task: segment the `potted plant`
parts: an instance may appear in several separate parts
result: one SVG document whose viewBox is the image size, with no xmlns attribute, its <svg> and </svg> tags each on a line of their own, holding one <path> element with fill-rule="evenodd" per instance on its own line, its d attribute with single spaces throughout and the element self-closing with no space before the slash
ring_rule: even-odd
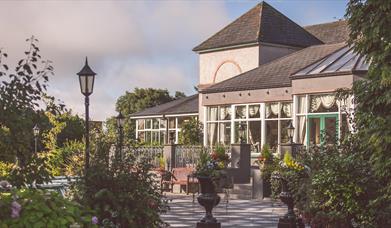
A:
<svg viewBox="0 0 391 228">
<path fill-rule="evenodd" d="M 261 173 L 262 181 L 262 185 L 263 197 L 267 197 L 271 196 L 271 177 L 272 173 L 276 170 L 276 165 L 278 165 L 278 159 L 275 158 L 272 153 L 268 145 L 266 143 L 262 148 L 261 153 L 256 162 L 259 166 Z"/>
<path fill-rule="evenodd" d="M 217 219 L 213 217 L 212 212 L 213 208 L 219 204 L 220 198 L 216 192 L 217 182 L 220 178 L 220 172 L 219 165 L 217 161 L 213 159 L 209 153 L 205 151 L 201 151 L 199 161 L 196 167 L 195 174 L 199 182 L 201 190 L 201 194 L 197 198 L 199 204 L 203 206 L 206 212 L 204 217 L 197 223 L 197 227 L 204 227 L 207 223 L 208 227 L 219 227 L 221 226 Z"/>
<path fill-rule="evenodd" d="M 231 187 L 232 183 L 231 182 L 229 177 L 228 179 L 228 174 L 226 170 L 230 161 L 229 155 L 225 153 L 225 149 L 223 145 L 217 144 L 219 145 L 216 145 L 213 151 L 210 155 L 213 163 L 216 164 L 216 169 L 219 175 L 215 175 L 216 182 L 217 192 L 222 192 L 222 188 L 227 188 Z"/>
</svg>

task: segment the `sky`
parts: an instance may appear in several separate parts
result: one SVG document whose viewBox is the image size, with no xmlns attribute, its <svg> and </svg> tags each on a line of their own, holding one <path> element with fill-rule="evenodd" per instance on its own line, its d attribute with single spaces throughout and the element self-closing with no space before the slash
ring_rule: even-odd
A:
<svg viewBox="0 0 391 228">
<path fill-rule="evenodd" d="M 28 45 L 24 40 L 32 35 L 38 38 L 42 58 L 53 61 L 55 73 L 50 79 L 48 92 L 65 103 L 75 114 L 84 115 L 84 98 L 80 91 L 77 74 L 83 66 L 85 57 L 88 56 L 90 66 L 97 74 L 95 81 L 94 93 L 90 96 L 90 119 L 95 120 L 104 120 L 108 117 L 115 115 L 115 103 L 118 97 L 135 88 L 157 88 L 168 89 L 172 94 L 176 91 L 182 91 L 189 95 L 195 94 L 194 86 L 198 84 L 198 55 L 190 50 L 194 47 L 255 6 L 260 1 L 240 0 L 224 1 L 220 0 L 208 1 L 173 0 L 167 1 L 58 1 L 11 1 L 1 0 L 0 5 L 0 27 L 1 31 L 0 46 L 10 56 L 6 61 L 11 68 L 21 58 Z M 343 18 L 348 0 L 267 0 L 269 4 L 300 25 L 307 25 L 328 22 Z"/>
</svg>

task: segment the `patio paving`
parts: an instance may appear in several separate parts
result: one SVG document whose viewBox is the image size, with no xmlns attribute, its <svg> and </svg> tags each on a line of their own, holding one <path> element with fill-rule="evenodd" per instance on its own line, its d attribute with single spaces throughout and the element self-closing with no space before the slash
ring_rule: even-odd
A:
<svg viewBox="0 0 391 228">
<path fill-rule="evenodd" d="M 279 217 L 286 213 L 286 206 L 279 202 L 274 202 L 270 200 L 230 200 L 228 205 L 224 199 L 222 199 L 219 205 L 213 210 L 213 214 L 221 223 L 224 228 L 228 227 L 232 228 L 249 227 L 272 228 L 276 228 Z M 167 195 L 167 198 L 172 199 L 169 205 L 171 209 L 166 213 L 161 215 L 162 220 L 170 224 L 170 227 L 195 227 L 196 223 L 202 218 L 205 212 L 203 208 L 198 203 L 196 198 L 194 204 L 192 201 L 192 196 L 180 195 L 177 194 L 173 195 Z"/>
</svg>

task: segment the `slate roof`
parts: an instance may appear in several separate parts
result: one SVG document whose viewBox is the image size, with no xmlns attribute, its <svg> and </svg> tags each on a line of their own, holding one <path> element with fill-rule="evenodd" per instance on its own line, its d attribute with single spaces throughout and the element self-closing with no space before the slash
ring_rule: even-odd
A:
<svg viewBox="0 0 391 228">
<path fill-rule="evenodd" d="M 130 117 L 152 116 L 159 115 L 165 115 L 186 114 L 198 114 L 198 94 L 197 94 L 190 96 L 169 102 L 149 108 L 142 110 L 142 111 L 131 114 Z"/>
<path fill-rule="evenodd" d="M 365 56 L 360 55 L 355 52 L 352 47 L 347 46 L 343 48 L 320 60 L 304 68 L 292 75 L 293 78 L 304 78 L 324 76 L 334 75 L 338 75 L 350 73 L 361 74 L 367 72 L 369 67 L 369 63 L 365 61 Z"/>
<path fill-rule="evenodd" d="M 254 69 L 241 74 L 234 77 L 210 86 L 200 91 L 202 93 L 211 93 L 220 92 L 237 91 L 261 89 L 284 87 L 291 86 L 291 81 L 290 76 L 303 68 L 321 59 L 346 46 L 346 43 L 339 43 L 337 44 L 331 44 L 315 45 L 301 50 L 262 65 Z"/>
<path fill-rule="evenodd" d="M 306 47 L 323 43 L 310 33 L 281 13 L 265 2 L 261 2 L 237 19 L 199 45 L 194 48 L 193 51 L 200 51 L 215 48 L 229 47 L 235 45 L 248 44 L 258 42 L 263 42 L 302 47 Z"/>
<path fill-rule="evenodd" d="M 305 28 L 305 29 L 316 37 L 320 40 L 327 44 L 334 43 L 346 42 L 348 40 L 349 36 L 349 27 L 347 21 L 343 20 L 338 20 L 340 21 L 328 22 L 330 23 L 317 24 L 303 27 Z"/>
</svg>

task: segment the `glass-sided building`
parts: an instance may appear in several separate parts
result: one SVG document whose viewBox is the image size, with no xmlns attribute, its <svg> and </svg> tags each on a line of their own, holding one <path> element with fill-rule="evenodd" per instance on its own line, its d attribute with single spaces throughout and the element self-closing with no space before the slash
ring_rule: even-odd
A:
<svg viewBox="0 0 391 228">
<path fill-rule="evenodd" d="M 335 140 L 328 141 L 321 136 L 324 131 L 330 138 L 341 139 L 350 127 L 346 118 L 355 111 L 351 104 L 352 97 L 344 100 L 335 99 L 335 91 L 340 88 L 350 89 L 355 81 L 364 78 L 368 68 L 365 58 L 354 53 L 353 49 L 347 45 L 349 30 L 347 22 L 342 20 L 302 27 L 265 2 L 261 2 L 247 12 L 194 48 L 199 57 L 198 100 L 198 109 L 191 114 L 197 117 L 204 127 L 204 144 L 209 146 L 219 144 L 233 144 L 243 140 L 252 145 L 253 151 L 257 153 L 266 143 L 279 151 L 281 145 L 288 142 L 287 126 L 291 121 L 296 130 L 292 141 L 306 145 L 329 143 Z M 153 116 L 153 108 L 147 113 L 142 113 L 131 118 L 138 118 L 137 136 L 148 140 L 155 141 L 164 137 L 164 129 L 176 132 L 176 138 L 180 132 L 179 119 L 174 121 L 167 127 L 161 119 L 163 115 L 158 109 Z"/>
<path fill-rule="evenodd" d="M 146 109 L 136 113 L 132 114 L 130 118 L 136 120 L 136 139 L 147 144 L 160 145 L 168 143 L 171 135 L 174 137 L 173 139 L 176 144 L 178 141 L 182 124 L 191 119 L 192 118 L 198 118 L 198 95 L 194 95 L 176 100 L 160 105 Z"/>
<path fill-rule="evenodd" d="M 204 143 L 207 145 L 239 143 L 240 125 L 244 131 L 245 141 L 253 145 L 257 152 L 262 145 L 267 144 L 272 148 L 278 149 L 281 144 L 289 142 L 287 127 L 291 121 L 295 127 L 294 141 L 305 145 L 331 143 L 336 139 L 341 139 L 349 128 L 348 118 L 354 109 L 351 104 L 351 97 L 346 99 L 336 99 L 335 90 L 339 88 L 350 88 L 355 80 L 359 80 L 367 71 L 368 65 L 363 58 L 356 54 L 345 43 L 340 44 L 322 45 L 305 49 L 230 79 L 213 85 L 201 91 L 201 102 L 203 106 L 205 127 Z M 320 137 L 323 132 L 329 137 Z M 316 62 L 312 57 L 319 56 Z"/>
</svg>

